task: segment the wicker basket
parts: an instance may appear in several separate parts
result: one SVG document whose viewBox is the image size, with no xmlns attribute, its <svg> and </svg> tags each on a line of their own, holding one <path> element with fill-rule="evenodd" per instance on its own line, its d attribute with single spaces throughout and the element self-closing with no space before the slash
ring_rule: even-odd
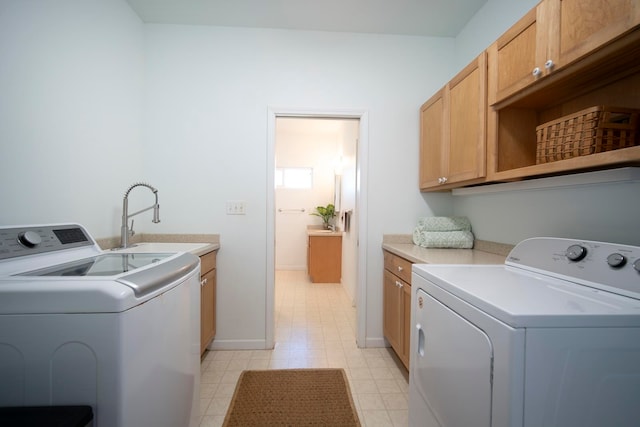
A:
<svg viewBox="0 0 640 427">
<path fill-rule="evenodd" d="M 639 110 L 604 106 L 595 106 L 544 124 L 536 128 L 537 134 L 537 164 L 545 163 L 624 148 L 634 146 L 636 142 Z"/>
</svg>

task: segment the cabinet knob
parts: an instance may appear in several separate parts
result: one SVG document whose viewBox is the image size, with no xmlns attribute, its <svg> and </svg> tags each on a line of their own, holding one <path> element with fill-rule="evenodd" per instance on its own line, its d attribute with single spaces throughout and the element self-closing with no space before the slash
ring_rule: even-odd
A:
<svg viewBox="0 0 640 427">
<path fill-rule="evenodd" d="M 399 272 L 403 271 L 403 268 L 400 266 L 397 267 L 397 268 Z"/>
<path fill-rule="evenodd" d="M 542 72 L 539 67 L 535 67 L 532 72 L 532 75 L 537 78 L 538 76 L 539 78 L 542 74 Z"/>
<path fill-rule="evenodd" d="M 201 287 L 205 286 L 207 283 L 208 279 L 206 278 L 202 280 L 201 281 Z"/>
<path fill-rule="evenodd" d="M 396 285 L 397 287 L 402 288 L 403 286 L 403 284 L 401 282 L 397 281 L 396 280 Z"/>
<path fill-rule="evenodd" d="M 441 183 L 443 184 L 447 182 L 447 178 L 445 177 L 440 178 L 442 179 Z"/>
<path fill-rule="evenodd" d="M 550 70 L 554 67 L 555 64 L 554 64 L 553 60 L 550 59 L 545 62 L 545 69 Z"/>
</svg>

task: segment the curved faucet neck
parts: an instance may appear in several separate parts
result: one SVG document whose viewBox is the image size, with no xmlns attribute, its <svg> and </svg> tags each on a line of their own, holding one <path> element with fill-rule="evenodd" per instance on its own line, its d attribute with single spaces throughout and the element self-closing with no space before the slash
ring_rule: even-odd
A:
<svg viewBox="0 0 640 427">
<path fill-rule="evenodd" d="M 121 227 L 121 248 L 127 248 L 129 245 L 129 237 L 133 236 L 135 233 L 133 229 L 133 219 L 130 227 L 128 225 L 128 219 L 132 217 L 153 208 L 154 212 L 152 223 L 160 223 L 159 214 L 158 190 L 149 184 L 143 183 L 135 183 L 126 190 L 123 200 L 122 222 Z M 155 203 L 151 206 L 131 214 L 128 213 L 128 196 L 131 191 L 138 186 L 143 186 L 148 188 L 155 194 Z"/>
</svg>

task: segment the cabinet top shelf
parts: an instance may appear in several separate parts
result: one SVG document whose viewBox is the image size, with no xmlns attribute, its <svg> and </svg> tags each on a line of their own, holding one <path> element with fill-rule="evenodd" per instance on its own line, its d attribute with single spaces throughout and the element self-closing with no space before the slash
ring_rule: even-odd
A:
<svg viewBox="0 0 640 427">
<path fill-rule="evenodd" d="M 609 167 L 612 165 L 636 165 L 640 163 L 640 146 L 635 146 L 626 148 L 583 156 L 547 163 L 533 165 L 497 172 L 491 176 L 493 181 L 507 181 L 516 179 L 520 179 L 525 176 L 542 176 L 551 174 L 570 173 L 579 170 L 591 169 L 595 163 L 602 168 Z"/>
</svg>

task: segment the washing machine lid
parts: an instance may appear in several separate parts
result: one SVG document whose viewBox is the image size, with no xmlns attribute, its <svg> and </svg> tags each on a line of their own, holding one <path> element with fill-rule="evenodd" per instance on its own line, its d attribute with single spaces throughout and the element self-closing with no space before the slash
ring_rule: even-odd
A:
<svg viewBox="0 0 640 427">
<path fill-rule="evenodd" d="M 518 268 L 504 265 L 413 265 L 414 278 L 411 286 L 424 287 L 426 292 L 437 298 L 442 291 L 456 297 L 449 302 L 463 301 L 513 327 L 640 327 L 640 300 Z M 455 309 L 464 315 L 465 303 L 457 304 Z"/>
<path fill-rule="evenodd" d="M 107 253 L 99 255 L 76 260 L 18 274 L 18 276 L 65 277 L 96 276 L 113 276 L 132 271 L 151 264 L 156 263 L 172 255 L 169 253 L 158 254 L 152 253 Z"/>
<path fill-rule="evenodd" d="M 199 270 L 199 258 L 189 253 L 107 253 L 91 257 L 78 259 L 60 264 L 51 265 L 43 268 L 21 272 L 5 277 L 0 277 L 0 314 L 77 313 L 113 313 L 125 311 L 143 303 L 177 286 Z"/>
</svg>

